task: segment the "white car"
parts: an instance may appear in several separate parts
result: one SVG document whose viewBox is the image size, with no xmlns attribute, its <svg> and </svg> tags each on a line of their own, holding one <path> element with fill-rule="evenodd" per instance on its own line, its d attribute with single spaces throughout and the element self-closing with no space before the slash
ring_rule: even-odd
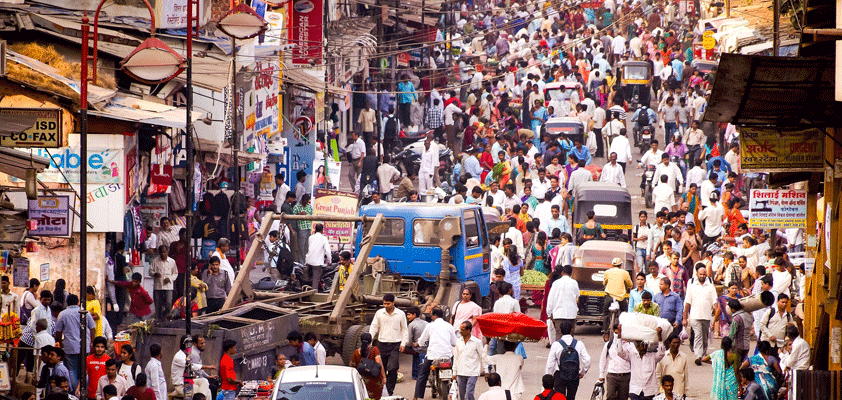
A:
<svg viewBox="0 0 842 400">
<path fill-rule="evenodd" d="M 286 368 L 279 376 L 274 384 L 272 400 L 303 400 L 307 399 L 332 400 L 364 400 L 369 397 L 363 381 L 362 377 L 356 369 L 344 366 L 306 366 Z"/>
</svg>

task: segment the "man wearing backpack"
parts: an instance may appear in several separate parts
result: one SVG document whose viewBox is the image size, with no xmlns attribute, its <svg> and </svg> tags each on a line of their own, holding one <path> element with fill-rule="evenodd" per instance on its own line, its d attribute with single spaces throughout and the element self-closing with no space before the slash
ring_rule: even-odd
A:
<svg viewBox="0 0 842 400">
<path fill-rule="evenodd" d="M 789 300 L 789 296 L 784 293 L 780 293 L 777 298 L 776 307 L 769 307 L 762 317 L 760 327 L 760 341 L 768 341 L 775 351 L 785 343 L 785 333 L 787 325 L 794 325 L 795 323 L 791 313 L 787 311 Z"/>
<path fill-rule="evenodd" d="M 383 139 L 384 151 L 390 152 L 395 145 L 395 143 L 398 139 L 400 128 L 400 122 L 394 114 L 394 108 L 390 106 L 388 115 L 383 123 Z"/>
<path fill-rule="evenodd" d="M 537 395 L 535 397 L 533 400 L 566 400 L 564 396 L 561 393 L 557 392 L 553 389 L 554 385 L 554 380 L 553 376 L 549 374 L 545 374 L 542 378 L 542 383 L 543 391 Z"/>
<path fill-rule="evenodd" d="M 590 367 L 590 357 L 587 351 L 585 344 L 575 339 L 571 335 L 574 326 L 566 321 L 561 324 L 560 329 L 562 335 L 561 339 L 553 343 L 549 352 L 545 370 L 545 374 L 552 374 L 554 378 L 554 390 L 564 395 L 566 399 L 575 399 L 581 378 L 585 375 Z"/>
</svg>

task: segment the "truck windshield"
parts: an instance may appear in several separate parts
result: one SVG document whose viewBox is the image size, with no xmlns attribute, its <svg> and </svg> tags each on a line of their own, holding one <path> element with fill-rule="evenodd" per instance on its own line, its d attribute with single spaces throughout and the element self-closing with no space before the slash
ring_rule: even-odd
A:
<svg viewBox="0 0 842 400">
<path fill-rule="evenodd" d="M 278 386 L 276 400 L 300 400 L 309 399 L 332 400 L 354 400 L 356 397 L 353 383 L 347 382 L 299 382 L 283 383 Z"/>
<path fill-rule="evenodd" d="M 383 223 L 383 226 L 374 244 L 379 245 L 394 245 L 399 246 L 404 244 L 405 238 L 405 221 L 400 218 L 386 218 Z M 363 227 L 363 234 L 367 233 L 372 225 L 372 221 L 366 221 Z"/>
<path fill-rule="evenodd" d="M 438 235 L 437 233 L 440 220 L 434 219 L 415 219 L 413 222 L 412 232 L 413 244 L 419 246 L 434 246 L 438 245 Z"/>
</svg>

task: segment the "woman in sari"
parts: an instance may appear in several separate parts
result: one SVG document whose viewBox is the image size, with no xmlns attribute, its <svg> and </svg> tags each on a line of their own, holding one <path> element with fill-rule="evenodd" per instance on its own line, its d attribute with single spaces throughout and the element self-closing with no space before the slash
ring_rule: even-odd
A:
<svg viewBox="0 0 842 400">
<path fill-rule="evenodd" d="M 772 349 L 769 341 L 762 341 L 757 344 L 758 353 L 742 362 L 740 369 L 749 367 L 755 372 L 755 380 L 762 388 L 768 400 L 772 400 L 777 398 L 776 394 L 778 389 L 777 385 L 776 376 L 782 376 L 778 359 L 771 354 Z"/>
<path fill-rule="evenodd" d="M 494 166 L 494 160 L 491 154 L 492 149 L 492 145 L 490 142 L 486 142 L 485 146 L 483 147 L 483 151 L 480 156 L 479 161 L 481 166 L 483 170 L 481 177 L 481 182 L 485 182 L 486 176 L 493 170 Z"/>
<path fill-rule="evenodd" d="M 541 230 L 537 235 L 535 243 L 530 250 L 533 252 L 534 265 L 534 269 L 548 276 L 551 271 L 549 267 L 549 261 L 546 256 L 551 248 L 547 242 L 547 234 Z"/>
<path fill-rule="evenodd" d="M 504 280 L 512 285 L 514 293 L 512 297 L 516 299 L 520 299 L 521 283 L 521 277 L 524 271 L 523 262 L 518 253 L 517 248 L 511 244 L 508 250 L 507 258 L 502 261 L 501 266 L 506 272 Z"/>
<path fill-rule="evenodd" d="M 727 336 L 730 330 L 731 318 L 731 314 L 725 310 L 727 310 L 727 304 L 729 299 L 738 299 L 740 290 L 740 282 L 736 281 L 730 281 L 727 290 L 727 292 L 718 297 L 715 307 L 713 324 L 714 338 L 718 339 Z"/>
<path fill-rule="evenodd" d="M 609 95 L 611 92 L 608 79 L 603 79 L 602 82 L 597 91 L 597 95 L 600 107 L 605 107 L 608 103 L 609 99 Z"/>
<path fill-rule="evenodd" d="M 726 213 L 726 217 L 729 224 L 729 235 L 727 236 L 733 237 L 735 236 L 738 226 L 747 222 L 739 209 L 741 202 L 738 198 L 734 198 L 730 200 L 728 205 L 729 207 Z"/>
<path fill-rule="evenodd" d="M 726 336 L 722 340 L 720 349 L 703 358 L 701 362 L 711 363 L 713 368 L 713 377 L 711 389 L 711 400 L 738 400 L 738 385 L 737 380 L 738 368 L 740 364 L 739 356 L 731 351 L 733 343 L 731 338 Z"/>
<path fill-rule="evenodd" d="M 373 377 L 363 376 L 364 383 L 368 392 L 369 398 L 376 400 L 381 398 L 384 385 L 386 381 L 385 372 L 382 362 L 380 353 L 377 347 L 371 345 L 372 341 L 371 333 L 363 332 L 360 336 L 361 347 L 353 352 L 349 366 L 355 368 L 365 358 L 374 361 L 380 365 L 380 376 Z"/>
</svg>

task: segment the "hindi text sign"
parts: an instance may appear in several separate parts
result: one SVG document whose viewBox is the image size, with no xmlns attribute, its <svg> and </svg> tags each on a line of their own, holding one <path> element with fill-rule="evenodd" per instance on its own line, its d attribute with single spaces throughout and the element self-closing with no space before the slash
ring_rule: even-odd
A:
<svg viewBox="0 0 842 400">
<path fill-rule="evenodd" d="M 750 228 L 778 229 L 799 228 L 807 228 L 807 191 L 789 190 L 753 189 L 750 194 L 749 208 L 750 212 L 749 223 Z"/>
<path fill-rule="evenodd" d="M 34 200 L 29 200 L 29 218 L 38 221 L 36 229 L 29 232 L 30 235 L 39 236 L 59 236 L 66 237 L 70 235 L 70 225 L 69 196 L 39 196 Z"/>
<path fill-rule="evenodd" d="M 357 196 L 353 193 L 349 193 L 331 190 L 315 188 L 314 192 L 313 215 L 355 216 L 357 213 Z M 353 222 L 324 221 L 324 234 L 335 243 L 350 243 L 351 238 L 353 231 Z"/>
<path fill-rule="evenodd" d="M 746 172 L 757 172 L 766 173 L 789 172 L 795 170 L 809 172 L 823 172 L 824 148 L 823 142 L 824 138 L 823 132 L 818 129 L 794 130 L 781 130 L 775 129 L 742 127 L 739 134 L 740 138 L 741 171 Z"/>
</svg>

